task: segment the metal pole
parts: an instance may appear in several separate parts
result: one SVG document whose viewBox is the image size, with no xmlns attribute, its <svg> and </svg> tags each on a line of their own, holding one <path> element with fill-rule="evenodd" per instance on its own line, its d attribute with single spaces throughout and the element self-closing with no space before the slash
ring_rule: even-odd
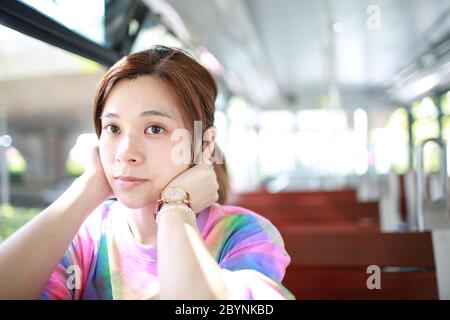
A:
<svg viewBox="0 0 450 320">
<path fill-rule="evenodd" d="M 413 161 L 414 155 L 414 143 L 413 139 L 412 126 L 414 121 L 412 113 L 412 107 L 410 104 L 407 109 L 408 119 L 407 124 L 408 122 L 408 167 L 409 165 L 408 171 L 413 171 L 414 169 L 414 159 Z"/>
<path fill-rule="evenodd" d="M 5 109 L 1 108 L 0 111 L 0 183 L 0 204 L 9 204 L 10 200 L 9 183 L 9 175 L 7 166 L 6 155 L 6 150 L 10 143 L 10 142 L 6 140 L 10 140 L 7 134 L 7 115 Z"/>
<path fill-rule="evenodd" d="M 424 231 L 424 224 L 423 211 L 425 180 L 424 175 L 425 169 L 424 171 L 423 154 L 424 147 L 427 141 L 422 142 L 424 143 L 419 144 L 417 151 L 416 174 L 416 224 L 417 230 L 421 232 Z"/>
<path fill-rule="evenodd" d="M 443 216 L 448 215 L 448 197 L 447 166 L 446 143 L 441 139 L 435 138 L 425 139 L 418 147 L 417 152 L 417 164 L 416 187 L 416 213 L 418 231 L 424 231 L 426 226 L 428 228 L 430 227 L 425 225 L 424 214 L 430 214 L 429 212 L 424 210 L 424 206 L 430 202 L 430 199 L 427 199 L 427 203 L 425 203 L 425 197 L 424 192 L 426 187 L 425 182 L 425 175 L 424 160 L 423 160 L 425 145 L 430 142 L 436 143 L 439 147 L 441 164 L 440 169 L 441 194 L 439 201 L 444 202 Z M 429 206 L 426 207 L 430 210 Z"/>
</svg>

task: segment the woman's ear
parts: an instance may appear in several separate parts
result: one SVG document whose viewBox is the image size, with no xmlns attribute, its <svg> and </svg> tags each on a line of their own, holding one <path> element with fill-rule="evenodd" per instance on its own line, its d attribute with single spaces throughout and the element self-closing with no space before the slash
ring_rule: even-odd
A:
<svg viewBox="0 0 450 320">
<path fill-rule="evenodd" d="M 210 156 L 206 157 L 208 158 L 212 157 L 214 151 L 217 133 L 217 131 L 216 127 L 212 126 L 211 126 L 204 132 L 203 136 L 203 140 L 202 147 L 203 152 Z"/>
</svg>

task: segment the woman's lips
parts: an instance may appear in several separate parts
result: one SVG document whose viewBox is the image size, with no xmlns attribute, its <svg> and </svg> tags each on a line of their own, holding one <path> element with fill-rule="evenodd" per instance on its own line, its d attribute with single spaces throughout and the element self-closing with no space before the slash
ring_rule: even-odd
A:
<svg viewBox="0 0 450 320">
<path fill-rule="evenodd" d="M 124 188 L 132 188 L 134 187 L 142 184 L 149 180 L 139 179 L 124 179 L 119 178 L 115 179 L 117 180 L 119 185 Z"/>
</svg>

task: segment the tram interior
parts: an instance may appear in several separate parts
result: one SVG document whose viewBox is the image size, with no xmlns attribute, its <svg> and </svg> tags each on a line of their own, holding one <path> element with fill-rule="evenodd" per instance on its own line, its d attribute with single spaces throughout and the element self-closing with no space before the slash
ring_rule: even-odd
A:
<svg viewBox="0 0 450 320">
<path fill-rule="evenodd" d="M 282 284 L 299 299 L 450 299 L 450 230 L 448 142 L 450 138 L 450 2 L 446 0 L 294 0 L 227 0 L 213 1 L 154 0 L 110 1 L 24 0 L 0 4 L 0 242 L 57 198 L 83 171 L 88 147 L 97 143 L 90 117 L 92 102 L 98 82 L 110 64 L 122 54 L 137 52 L 158 44 L 182 48 L 190 53 L 212 73 L 219 87 L 215 117 L 219 144 L 226 157 L 232 191 L 228 203 L 247 208 L 269 219 L 279 229 L 291 261 Z M 56 38 L 42 30 L 56 23 L 69 31 L 66 37 Z M 37 32 L 27 9 L 46 19 Z M 75 33 L 88 44 L 80 49 L 74 48 L 70 38 Z M 13 6 L 18 14 L 10 19 L 5 18 Z"/>
</svg>

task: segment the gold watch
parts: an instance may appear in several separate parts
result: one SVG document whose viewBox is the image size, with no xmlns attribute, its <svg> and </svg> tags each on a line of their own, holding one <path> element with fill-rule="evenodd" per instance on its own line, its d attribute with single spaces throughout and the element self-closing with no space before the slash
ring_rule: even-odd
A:
<svg viewBox="0 0 450 320">
<path fill-rule="evenodd" d="M 192 209 L 190 195 L 186 191 L 179 187 L 171 187 L 164 189 L 161 193 L 157 203 L 156 214 L 160 210 L 162 205 L 165 204 L 176 204 L 178 205 L 185 204 L 190 208 Z"/>
</svg>

